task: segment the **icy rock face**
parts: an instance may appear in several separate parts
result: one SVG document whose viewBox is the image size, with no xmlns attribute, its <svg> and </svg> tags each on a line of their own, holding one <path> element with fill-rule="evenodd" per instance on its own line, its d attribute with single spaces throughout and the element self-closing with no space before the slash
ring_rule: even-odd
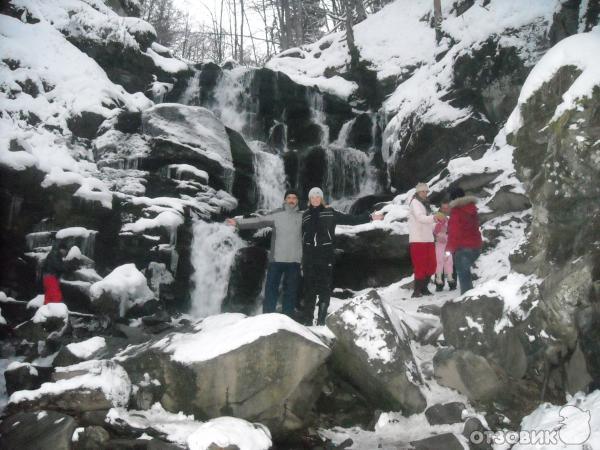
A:
<svg viewBox="0 0 600 450">
<path fill-rule="evenodd" d="M 147 164 L 152 166 L 152 161 L 161 165 L 172 163 L 187 163 L 194 162 L 200 167 L 208 172 L 210 176 L 214 176 L 221 180 L 223 186 L 231 186 L 233 179 L 233 164 L 229 139 L 222 122 L 217 119 L 209 110 L 199 107 L 194 107 L 177 104 L 161 104 L 144 111 L 142 115 L 142 126 L 144 133 L 152 138 L 152 149 Z"/>
<path fill-rule="evenodd" d="M 515 146 L 514 160 L 518 175 L 523 181 L 529 197 L 534 206 L 531 228 L 527 241 L 512 257 L 513 268 L 526 273 L 533 273 L 545 279 L 540 288 L 540 307 L 544 313 L 543 328 L 560 342 L 554 352 L 562 366 L 576 350 L 578 339 L 592 377 L 600 375 L 600 356 L 595 344 L 599 321 L 591 306 L 598 298 L 598 272 L 599 264 L 597 243 L 600 238 L 600 186 L 599 129 L 600 81 L 597 61 L 594 55 L 600 51 L 600 33 L 596 30 L 564 39 L 547 53 L 534 69 L 524 85 L 518 104 L 506 127 L 510 130 L 509 143 Z"/>
<path fill-rule="evenodd" d="M 327 318 L 327 324 L 337 338 L 332 355 L 332 362 L 335 370 L 355 384 L 370 402 L 387 409 L 401 411 L 406 415 L 422 412 L 426 406 L 426 401 L 420 390 L 421 379 L 406 335 L 402 336 L 396 332 L 381 300 L 374 290 L 364 296 L 357 297 Z"/>
<path fill-rule="evenodd" d="M 318 396 L 324 381 L 322 372 L 323 364 L 330 353 L 329 348 L 307 329 L 283 315 L 269 314 L 247 318 L 241 314 L 224 314 L 207 318 L 195 325 L 195 331 L 186 333 L 172 333 L 160 340 L 128 348 L 118 356 L 136 385 L 142 381 L 146 372 L 165 389 L 160 402 L 168 411 L 192 414 L 200 420 L 228 415 L 265 424 L 275 435 L 298 429 L 304 425 L 307 415 Z"/>
<path fill-rule="evenodd" d="M 23 412 L 15 414 L 3 420 L 0 426 L 0 447 L 8 449 L 32 449 L 30 448 L 61 450 L 69 450 L 73 447 L 71 439 L 77 424 L 73 418 L 67 415 L 53 411 L 38 411 L 36 412 Z"/>
</svg>

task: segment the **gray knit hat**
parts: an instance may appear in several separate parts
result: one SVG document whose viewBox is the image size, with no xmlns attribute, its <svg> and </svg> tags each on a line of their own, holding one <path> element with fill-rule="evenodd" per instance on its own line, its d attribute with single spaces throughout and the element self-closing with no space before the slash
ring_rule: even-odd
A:
<svg viewBox="0 0 600 450">
<path fill-rule="evenodd" d="M 308 195 L 309 199 L 312 197 L 319 197 L 324 198 L 324 196 L 323 192 L 320 188 L 316 187 L 311 188 Z"/>
</svg>

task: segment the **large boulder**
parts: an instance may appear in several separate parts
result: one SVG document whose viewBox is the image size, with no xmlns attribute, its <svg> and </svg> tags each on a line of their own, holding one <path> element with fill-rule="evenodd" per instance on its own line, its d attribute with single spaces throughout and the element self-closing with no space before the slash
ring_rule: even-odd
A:
<svg viewBox="0 0 600 450">
<path fill-rule="evenodd" d="M 9 399 L 9 410 L 24 411 L 43 409 L 66 411 L 77 413 L 106 409 L 127 405 L 131 391 L 131 383 L 127 374 L 121 366 L 113 361 L 103 360 L 93 360 L 66 367 L 58 367 L 52 376 L 53 382 L 42 384 L 40 388 L 33 390 L 24 390 L 13 393 Z"/>
<path fill-rule="evenodd" d="M 72 446 L 71 438 L 77 425 L 74 419 L 67 415 L 53 411 L 39 411 L 37 412 L 23 412 L 17 413 L 6 418 L 0 423 L 0 447 L 7 449 L 32 450 L 48 449 L 57 450 L 71 450 Z"/>
<path fill-rule="evenodd" d="M 440 349 L 436 354 L 433 361 L 435 378 L 441 385 L 455 389 L 472 401 L 486 401 L 494 399 L 499 393 L 504 386 L 501 380 L 486 359 L 467 350 Z"/>
<path fill-rule="evenodd" d="M 142 127 L 144 134 L 151 138 L 151 150 L 148 156 L 142 161 L 142 168 L 148 170 L 155 170 L 166 164 L 188 163 L 206 171 L 210 175 L 212 183 L 219 188 L 232 186 L 234 169 L 229 137 L 222 122 L 211 112 L 206 108 L 164 103 L 148 109 L 142 113 Z"/>
<path fill-rule="evenodd" d="M 277 314 L 268 314 L 247 318 L 241 314 L 224 314 L 204 319 L 188 332 L 171 333 L 161 339 L 127 349 L 118 356 L 135 384 L 139 384 L 146 374 L 159 381 L 165 391 L 159 401 L 168 411 L 192 414 L 201 420 L 227 415 L 263 423 L 276 435 L 305 427 L 308 414 L 322 389 L 324 363 L 330 352 L 329 347 L 307 329 L 286 316 Z"/>
<path fill-rule="evenodd" d="M 336 336 L 332 357 L 332 365 L 335 371 L 359 388 L 368 400 L 382 408 L 402 412 L 407 415 L 422 412 L 426 406 L 426 401 L 420 389 L 421 378 L 412 353 L 407 335 L 396 330 L 379 296 L 374 290 L 367 294 L 355 298 L 327 318 L 327 325 Z"/>
</svg>

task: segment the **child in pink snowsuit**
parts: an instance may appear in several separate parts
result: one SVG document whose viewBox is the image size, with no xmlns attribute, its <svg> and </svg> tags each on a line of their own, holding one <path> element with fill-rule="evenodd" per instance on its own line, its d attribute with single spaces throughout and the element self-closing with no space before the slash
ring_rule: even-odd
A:
<svg viewBox="0 0 600 450">
<path fill-rule="evenodd" d="M 435 225 L 434 230 L 435 243 L 436 261 L 437 261 L 435 282 L 436 286 L 436 291 L 443 291 L 444 281 L 443 275 L 444 274 L 451 290 L 456 287 L 456 283 L 453 277 L 453 258 L 451 252 L 446 252 L 448 220 L 449 222 L 448 215 L 450 211 L 449 204 L 447 201 L 443 201 L 440 206 L 440 211 L 444 213 L 446 217 Z"/>
</svg>

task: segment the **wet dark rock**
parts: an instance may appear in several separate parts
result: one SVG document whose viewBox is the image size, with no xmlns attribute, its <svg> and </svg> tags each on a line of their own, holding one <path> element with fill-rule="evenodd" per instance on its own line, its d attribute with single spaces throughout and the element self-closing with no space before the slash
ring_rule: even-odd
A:
<svg viewBox="0 0 600 450">
<path fill-rule="evenodd" d="M 48 449 L 57 450 L 71 450 L 71 438 L 77 425 L 73 418 L 62 413 L 51 411 L 41 411 L 37 412 L 22 412 L 14 414 L 3 420 L 0 424 L 0 447 L 7 449 L 32 450 Z"/>
<path fill-rule="evenodd" d="M 255 211 L 258 201 L 258 188 L 256 184 L 256 173 L 254 165 L 254 155 L 240 134 L 230 128 L 226 128 L 230 143 L 233 162 L 235 168 L 235 172 L 232 191 L 233 196 L 238 200 L 238 206 L 235 212 L 243 214 Z"/>
<path fill-rule="evenodd" d="M 470 417 L 472 418 L 467 419 L 463 430 L 463 435 L 469 442 L 469 450 L 492 450 L 491 444 L 487 443 L 484 434 L 486 429 L 483 425 L 480 420 L 474 417 Z M 484 436 L 483 441 L 479 443 L 480 439 L 479 440 L 480 436 Z"/>
<path fill-rule="evenodd" d="M 8 369 L 4 372 L 4 376 L 6 383 L 6 391 L 9 396 L 14 392 L 22 390 L 31 390 L 39 388 L 41 384 L 50 381 L 54 369 L 51 367 L 41 367 L 26 363 L 24 364 L 12 369 Z"/>
<path fill-rule="evenodd" d="M 440 404 L 436 404 L 430 407 L 425 410 L 425 415 L 429 424 L 431 425 L 450 424 L 461 422 L 463 421 L 462 414 L 465 409 L 465 404 L 458 402 L 450 402 L 452 403 Z"/>
<path fill-rule="evenodd" d="M 401 279 L 410 274 L 412 270 L 408 250 L 408 236 L 396 234 L 389 230 L 381 229 L 373 229 L 352 235 L 336 234 L 336 264 L 334 272 L 334 283 L 336 287 L 348 288 L 356 290 L 368 287 L 388 285 Z"/>
<path fill-rule="evenodd" d="M 436 435 L 423 439 L 415 441 L 411 441 L 411 444 L 415 450 L 437 450 L 441 449 L 448 450 L 461 450 L 464 448 L 462 444 L 458 439 L 453 433 L 444 433 L 442 434 Z"/>
<path fill-rule="evenodd" d="M 74 116 L 67 120 L 67 124 L 70 130 L 75 136 L 83 138 L 91 139 L 95 138 L 100 126 L 105 119 L 102 115 L 92 112 L 85 111 L 78 115 Z"/>
<path fill-rule="evenodd" d="M 76 440 L 73 444 L 73 450 L 101 450 L 107 448 L 107 444 L 110 439 L 110 435 L 107 430 L 100 426 L 88 426 L 78 433 Z"/>
<path fill-rule="evenodd" d="M 393 161 L 389 161 L 391 185 L 400 191 L 405 191 L 415 186 L 417 182 L 429 179 L 445 167 L 450 159 L 467 153 L 490 141 L 495 134 L 496 130 L 488 121 L 473 117 L 461 122 L 453 128 L 447 128 L 440 124 L 422 123 L 418 117 L 408 116 L 403 122 L 398 138 L 402 152 L 395 154 Z"/>
<path fill-rule="evenodd" d="M 225 312 L 241 312 L 245 314 L 250 314 L 256 310 L 257 299 L 261 292 L 268 263 L 268 252 L 262 248 L 256 246 L 241 248 L 237 253 L 231 271 L 227 295 L 223 303 L 222 310 Z"/>
<path fill-rule="evenodd" d="M 514 108 L 522 86 L 529 72 L 518 52 L 518 48 L 502 46 L 498 38 L 490 38 L 478 49 L 458 57 L 454 65 L 455 82 L 454 102 L 469 103 L 482 113 L 493 123 L 499 126 L 506 120 Z"/>
</svg>

